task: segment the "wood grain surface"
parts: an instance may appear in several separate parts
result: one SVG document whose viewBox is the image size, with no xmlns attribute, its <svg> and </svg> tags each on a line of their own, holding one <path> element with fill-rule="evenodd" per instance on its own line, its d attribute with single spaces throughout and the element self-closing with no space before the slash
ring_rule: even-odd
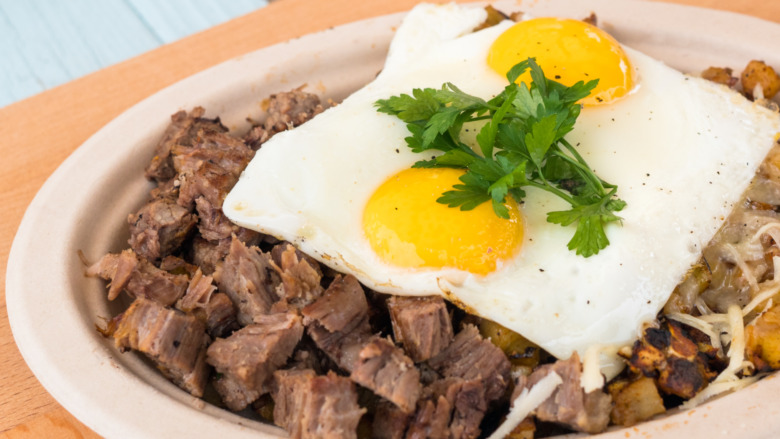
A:
<svg viewBox="0 0 780 439">
<path fill-rule="evenodd" d="M 360 19 L 409 9 L 417 0 L 398 0 L 391 2 L 376 0 L 281 0 L 257 11 L 131 59 L 0 109 L 0 135 L 3 160 L 0 164 L 0 204 L 6 209 L 0 221 L 0 278 L 4 279 L 10 246 L 25 209 L 45 180 L 70 153 L 101 127 L 137 102 L 163 88 L 201 70 L 242 54 L 295 37 Z M 37 381 L 25 364 L 13 340 L 8 322 L 3 281 L 0 291 L 0 431 L 0 438 L 89 438 L 97 436 L 56 403 Z M 780 23 L 780 2 L 741 0 L 669 0 L 669 2 L 696 5 L 749 14 Z"/>
</svg>

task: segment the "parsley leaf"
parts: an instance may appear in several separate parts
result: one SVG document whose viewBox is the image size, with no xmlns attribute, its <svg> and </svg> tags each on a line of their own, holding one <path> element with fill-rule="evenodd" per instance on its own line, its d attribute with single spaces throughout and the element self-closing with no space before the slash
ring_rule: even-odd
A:
<svg viewBox="0 0 780 439">
<path fill-rule="evenodd" d="M 406 123 L 411 135 L 405 139 L 413 152 L 439 151 L 432 159 L 417 162 L 414 167 L 446 167 L 466 170 L 452 190 L 444 192 L 437 202 L 463 210 L 470 210 L 486 202 L 491 202 L 494 211 L 499 217 L 510 218 L 505 199 L 510 196 L 519 202 L 526 196 L 525 188 L 530 187 L 549 192 L 567 201 L 572 207 L 568 210 L 548 212 L 546 221 L 566 227 L 577 225 L 573 236 L 567 245 L 569 249 L 584 257 L 595 255 L 610 244 L 604 228 L 607 224 L 622 221 L 616 214 L 627 205 L 617 197 L 617 187 L 599 178 L 572 145 L 563 138 L 573 129 L 582 107 L 576 102 L 589 95 L 599 80 L 594 80 L 567 86 L 546 78 L 541 68 L 532 57 L 511 68 L 507 74 L 509 85 L 498 95 L 488 101 L 464 92 L 452 83 L 446 83 L 439 89 L 413 89 L 411 95 L 404 94 L 377 101 L 377 111 L 397 116 Z M 475 149 L 461 141 L 460 134 L 464 124 L 479 121 L 483 123 L 476 137 Z M 529 69 L 532 81 L 529 85 L 515 81 Z"/>
</svg>

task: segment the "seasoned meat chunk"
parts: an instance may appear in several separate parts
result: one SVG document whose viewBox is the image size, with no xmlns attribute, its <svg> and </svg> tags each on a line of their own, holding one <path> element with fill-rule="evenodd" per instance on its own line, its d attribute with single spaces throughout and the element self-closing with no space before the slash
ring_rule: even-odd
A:
<svg viewBox="0 0 780 439">
<path fill-rule="evenodd" d="M 515 389 L 512 399 L 517 398 L 523 389 L 532 387 L 551 372 L 558 374 L 563 381 L 551 396 L 540 405 L 534 412 L 539 420 L 563 424 L 575 430 L 590 433 L 597 433 L 603 431 L 608 424 L 611 408 L 611 397 L 600 389 L 585 393 L 581 385 L 582 366 L 576 351 L 569 359 L 543 365 L 538 368 L 528 377 L 521 376 Z"/>
<path fill-rule="evenodd" d="M 176 308 L 193 314 L 206 323 L 208 333 L 213 337 L 225 337 L 239 328 L 236 310 L 231 300 L 226 294 L 217 292 L 212 277 L 203 275 L 199 268 L 197 268 L 184 295 L 176 304 Z"/>
<path fill-rule="evenodd" d="M 493 344 L 481 337 L 477 328 L 472 325 L 465 325 L 463 329 L 455 336 L 453 342 L 436 356 L 430 359 L 428 363 L 435 370 L 446 377 L 458 377 L 466 380 L 481 379 L 485 386 L 485 399 L 490 402 L 501 398 L 506 391 L 509 383 L 511 366 L 505 354 Z"/>
<path fill-rule="evenodd" d="M 353 383 L 348 379 L 330 372 L 323 376 L 318 376 L 311 370 L 285 370 L 275 372 L 276 390 L 273 394 L 274 404 L 274 422 L 287 430 L 291 439 L 307 439 L 311 438 L 344 439 L 357 438 L 357 426 L 365 410 L 359 407 L 357 402 L 358 396 Z"/>
<path fill-rule="evenodd" d="M 304 92 L 298 89 L 292 91 L 279 93 L 269 96 L 267 115 L 265 121 L 260 125 L 253 127 L 245 138 L 246 142 L 256 149 L 271 137 L 279 132 L 301 125 L 323 111 L 324 109 L 317 95 Z"/>
<path fill-rule="evenodd" d="M 171 254 L 177 250 L 194 229 L 198 219 L 187 208 L 177 205 L 175 201 L 167 198 L 159 198 L 151 201 L 145 205 L 137 212 L 128 216 L 130 235 L 129 243 L 132 249 L 150 261 L 154 261 Z"/>
<path fill-rule="evenodd" d="M 141 297 L 135 300 L 126 311 L 116 318 L 116 329 L 113 335 L 117 347 L 121 350 L 135 349 L 147 355 L 166 377 L 194 396 L 202 397 L 208 373 L 208 367 L 205 360 L 207 345 L 210 339 L 205 332 L 205 325 L 195 317 L 176 310 L 166 308 L 160 304 Z"/>
<path fill-rule="evenodd" d="M 216 131 L 228 131 L 217 119 L 206 119 L 202 117 L 206 111 L 201 107 L 196 107 L 188 114 L 184 111 L 180 111 L 171 116 L 171 123 L 166 129 L 155 149 L 155 155 L 147 167 L 145 172 L 147 178 L 162 181 L 171 179 L 175 174 L 171 157 L 171 151 L 174 145 L 191 145 L 198 131 L 205 128 Z"/>
<path fill-rule="evenodd" d="M 198 268 L 190 280 L 189 284 L 185 293 L 176 304 L 176 308 L 186 312 L 191 312 L 198 308 L 202 309 L 206 307 L 216 289 L 211 276 L 204 276 Z"/>
<path fill-rule="evenodd" d="M 386 339 L 382 338 L 374 338 L 361 349 L 358 355 L 358 360 L 350 376 L 353 381 L 371 390 L 376 394 L 383 397 L 397 405 L 402 411 L 409 413 L 413 411 L 421 392 L 420 373 L 410 358 L 405 355 L 402 350 Z"/>
<path fill-rule="evenodd" d="M 231 246 L 232 238 L 230 238 L 215 242 L 209 241 L 199 236 L 195 236 L 192 241 L 189 257 L 193 264 L 200 267 L 204 274 L 211 275 L 215 272 L 218 264 L 226 258 Z"/>
<path fill-rule="evenodd" d="M 85 273 L 89 276 L 97 276 L 111 281 L 108 292 L 108 300 L 114 300 L 124 290 L 134 297 L 143 297 L 157 302 L 166 306 L 172 305 L 184 294 L 190 282 L 186 275 L 175 275 L 158 268 L 143 258 L 139 258 L 130 248 L 119 254 L 107 254 L 101 260 L 89 267 Z"/>
<path fill-rule="evenodd" d="M 317 346 L 340 367 L 347 371 L 352 371 L 359 360 L 359 354 L 365 344 L 372 338 L 370 325 L 368 319 L 368 304 L 362 288 L 357 279 L 350 275 L 344 276 L 339 275 L 332 282 L 328 288 L 319 299 L 301 310 L 306 324 L 308 333 Z"/>
<path fill-rule="evenodd" d="M 218 292 L 212 295 L 205 309 L 205 317 L 208 333 L 213 337 L 225 337 L 240 328 L 237 318 L 237 312 L 233 303 L 227 295 L 223 293 Z"/>
<path fill-rule="evenodd" d="M 437 296 L 421 297 L 392 296 L 388 299 L 387 304 L 391 319 L 395 340 L 402 345 L 409 356 L 416 362 L 425 361 L 436 355 L 453 341 L 453 331 L 451 319 L 443 299 Z"/>
<path fill-rule="evenodd" d="M 292 313 L 284 314 L 264 315 L 256 318 L 255 322 L 235 332 L 228 338 L 215 340 L 207 350 L 207 360 L 222 376 L 214 381 L 215 387 L 222 397 L 223 402 L 233 411 L 241 410 L 268 390 L 266 382 L 277 369 L 285 364 L 302 336 L 303 328 L 300 317 Z"/>
<path fill-rule="evenodd" d="M 473 439 L 478 437 L 481 431 L 479 427 L 487 409 L 484 385 L 480 379 L 467 380 L 451 377 L 436 381 L 424 390 L 423 396 L 418 404 L 418 410 L 412 419 L 406 435 L 407 438 L 422 438 L 431 437 L 461 439 Z"/>
<path fill-rule="evenodd" d="M 223 262 L 218 265 L 214 275 L 220 290 L 228 295 L 238 309 L 238 320 L 241 325 L 248 325 L 261 316 L 268 313 L 276 299 L 275 289 L 280 283 L 278 277 L 271 267 L 270 257 L 255 247 L 248 247 L 235 237 L 231 241 L 229 253 Z"/>
<path fill-rule="evenodd" d="M 629 365 L 633 371 L 655 379 L 659 389 L 668 394 L 676 395 L 685 398 L 691 398 L 702 389 L 716 376 L 716 372 L 710 369 L 707 358 L 700 350 L 699 346 L 678 322 L 670 321 L 664 321 L 660 328 L 650 328 L 646 329 L 642 338 L 636 341 L 633 347 Z"/>
<path fill-rule="evenodd" d="M 205 197 L 199 197 L 194 200 L 199 219 L 198 228 L 201 237 L 210 241 L 220 241 L 226 239 L 230 239 L 233 234 L 240 235 L 243 242 L 255 242 L 259 241 L 260 233 L 233 224 L 224 214 L 221 208 L 213 205 Z"/>
<path fill-rule="evenodd" d="M 282 282 L 277 292 L 281 300 L 277 305 L 283 309 L 292 308 L 301 308 L 310 304 L 320 297 L 324 291 L 321 284 L 322 273 L 318 263 L 314 260 L 295 249 L 291 244 L 285 243 L 274 247 L 271 252 L 272 258 Z"/>
<path fill-rule="evenodd" d="M 381 400 L 377 403 L 372 426 L 372 439 L 404 439 L 411 417 L 409 414 L 405 413 L 396 405 L 388 401 Z"/>
</svg>

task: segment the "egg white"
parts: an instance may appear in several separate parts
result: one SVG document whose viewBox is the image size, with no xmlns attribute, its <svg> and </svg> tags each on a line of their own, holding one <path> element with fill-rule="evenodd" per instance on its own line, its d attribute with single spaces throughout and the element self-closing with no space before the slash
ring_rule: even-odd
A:
<svg viewBox="0 0 780 439">
<path fill-rule="evenodd" d="M 584 109 L 569 139 L 601 177 L 619 186 L 619 196 L 629 204 L 620 214 L 625 221 L 606 227 L 611 244 L 598 255 L 585 259 L 565 247 L 575 229 L 547 223 L 547 211 L 567 209 L 566 202 L 531 188 L 521 208 L 526 226 L 523 246 L 517 257 L 485 277 L 451 269 L 410 269 L 391 266 L 379 259 L 363 235 L 362 215 L 365 204 L 379 184 L 422 158 L 405 147 L 406 126 L 397 118 L 375 112 L 374 101 L 418 88 L 436 87 L 450 81 L 467 92 L 487 99 L 503 90 L 505 79 L 491 70 L 485 62 L 490 44 L 513 23 L 507 22 L 473 33 L 469 32 L 486 18 L 483 9 L 448 6 L 419 5 L 408 14 L 392 43 L 384 70 L 375 80 L 339 104 L 292 131 L 280 133 L 262 146 L 222 206 L 228 218 L 240 225 L 293 242 L 304 251 L 335 269 L 355 274 L 366 286 L 378 291 L 406 295 L 441 294 L 466 309 L 517 331 L 561 359 L 576 351 L 583 355 L 590 346 L 620 346 L 633 342 L 642 324 L 653 319 L 740 197 L 780 129 L 779 116 L 753 104 L 724 87 L 684 75 L 643 54 L 625 47 L 638 79 L 638 86 L 630 95 L 610 105 Z"/>
</svg>

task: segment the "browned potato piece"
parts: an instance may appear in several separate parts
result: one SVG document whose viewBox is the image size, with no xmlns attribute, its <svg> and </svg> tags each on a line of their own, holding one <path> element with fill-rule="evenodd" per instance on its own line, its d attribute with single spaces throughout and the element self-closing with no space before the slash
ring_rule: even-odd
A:
<svg viewBox="0 0 780 439">
<path fill-rule="evenodd" d="M 533 439 L 535 432 L 535 423 L 532 417 L 527 417 L 510 432 L 505 438 L 512 439 Z"/>
<path fill-rule="evenodd" d="M 754 323 L 746 327 L 746 347 L 747 359 L 753 362 L 758 371 L 764 371 L 780 369 L 780 305 L 772 308 L 757 318 Z"/>
<path fill-rule="evenodd" d="M 729 87 L 734 87 L 738 81 L 738 79 L 732 75 L 733 72 L 731 68 L 710 67 L 701 73 L 701 77 L 710 81 L 728 86 Z"/>
<path fill-rule="evenodd" d="M 613 423 L 624 426 L 630 426 L 643 421 L 655 415 L 666 412 L 663 401 L 652 378 L 642 377 L 637 380 L 632 382 L 618 380 L 609 385 L 608 390 L 612 397 L 614 404 L 610 417 Z"/>
<path fill-rule="evenodd" d="M 771 66 L 766 65 L 763 61 L 755 60 L 751 60 L 742 73 L 741 78 L 743 89 L 746 96 L 750 98 L 754 98 L 753 93 L 756 85 L 760 84 L 763 90 L 764 98 L 769 99 L 775 96 L 780 89 L 780 77 Z"/>
<path fill-rule="evenodd" d="M 522 366 L 532 368 L 536 366 L 540 360 L 540 348 L 536 345 L 521 335 L 487 319 L 482 319 L 479 324 L 479 328 L 481 335 L 489 340 L 506 354 L 513 366 Z"/>
</svg>

